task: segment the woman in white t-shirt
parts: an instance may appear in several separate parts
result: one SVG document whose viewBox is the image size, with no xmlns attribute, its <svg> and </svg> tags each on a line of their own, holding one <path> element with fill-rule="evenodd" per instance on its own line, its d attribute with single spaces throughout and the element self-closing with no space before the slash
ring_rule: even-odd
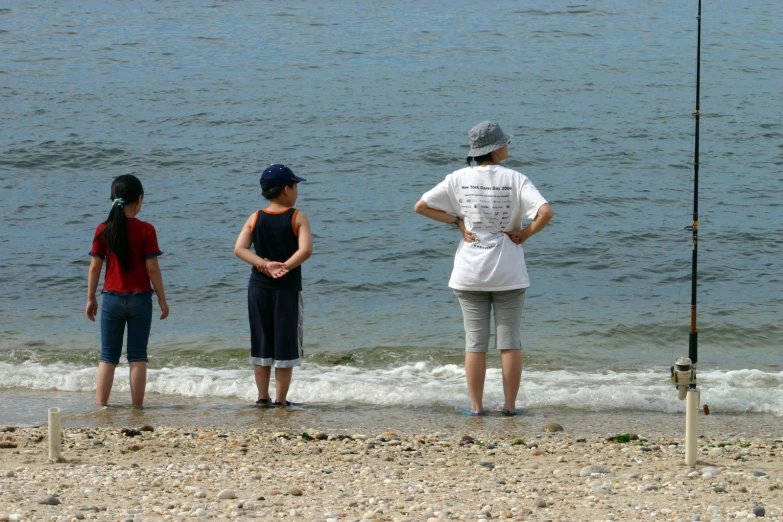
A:
<svg viewBox="0 0 783 522">
<path fill-rule="evenodd" d="M 449 284 L 457 296 L 462 308 L 466 339 L 465 371 L 471 403 L 470 415 L 479 416 L 484 414 L 483 393 L 490 334 L 490 317 L 493 310 L 495 317 L 495 346 L 500 350 L 505 401 L 502 414 L 517 415 L 516 400 L 521 380 L 522 365 L 520 331 L 525 289 L 530 286 L 521 244 L 545 227 L 554 214 L 551 207 L 525 175 L 500 165 L 508 156 L 508 147 L 511 137 L 503 132 L 497 122 L 485 121 L 472 128 L 468 134 L 471 149 L 467 159 L 468 167 L 453 172 L 434 188 L 424 194 L 414 207 L 416 212 L 436 221 L 455 225 L 462 234 Z M 478 166 L 471 166 L 474 159 Z"/>
</svg>

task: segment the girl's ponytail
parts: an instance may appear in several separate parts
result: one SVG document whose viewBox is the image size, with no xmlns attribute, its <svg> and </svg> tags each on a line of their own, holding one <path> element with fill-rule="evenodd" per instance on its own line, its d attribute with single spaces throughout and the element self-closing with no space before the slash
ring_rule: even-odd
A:
<svg viewBox="0 0 783 522">
<path fill-rule="evenodd" d="M 111 191 L 112 206 L 108 218 L 104 223 L 105 227 L 101 233 L 108 250 L 114 253 L 120 263 L 123 272 L 129 271 L 131 264 L 131 252 L 127 230 L 127 220 L 123 207 L 127 204 L 135 204 L 143 194 L 143 188 L 139 179 L 132 175 L 121 175 L 113 180 Z"/>
</svg>

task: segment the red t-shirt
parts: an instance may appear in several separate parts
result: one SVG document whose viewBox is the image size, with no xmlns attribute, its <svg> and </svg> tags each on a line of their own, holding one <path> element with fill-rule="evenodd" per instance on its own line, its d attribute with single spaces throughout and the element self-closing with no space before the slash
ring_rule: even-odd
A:
<svg viewBox="0 0 783 522">
<path fill-rule="evenodd" d="M 133 217 L 127 217 L 127 230 L 131 253 L 130 268 L 129 272 L 123 272 L 121 263 L 113 252 L 109 252 L 103 239 L 100 235 L 106 224 L 98 225 L 95 234 L 90 255 L 97 256 L 106 261 L 106 268 L 103 291 L 126 293 L 153 291 L 146 268 L 146 259 L 161 255 L 157 240 L 155 228 L 150 224 Z"/>
</svg>

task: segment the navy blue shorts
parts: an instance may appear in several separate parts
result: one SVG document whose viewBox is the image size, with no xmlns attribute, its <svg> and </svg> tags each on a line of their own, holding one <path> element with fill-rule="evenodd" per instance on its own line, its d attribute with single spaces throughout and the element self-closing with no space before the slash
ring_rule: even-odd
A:
<svg viewBox="0 0 783 522">
<path fill-rule="evenodd" d="M 100 361 L 117 365 L 120 359 L 125 329 L 127 324 L 127 358 L 129 362 L 148 361 L 147 350 L 152 318 L 152 292 L 138 294 L 120 295 L 103 293 L 101 316 L 101 348 Z"/>
<path fill-rule="evenodd" d="M 251 338 L 251 351 L 250 362 L 254 365 L 288 368 L 301 365 L 303 333 L 303 305 L 301 292 L 297 290 L 273 290 L 249 286 L 248 291 L 248 307 Z"/>
</svg>

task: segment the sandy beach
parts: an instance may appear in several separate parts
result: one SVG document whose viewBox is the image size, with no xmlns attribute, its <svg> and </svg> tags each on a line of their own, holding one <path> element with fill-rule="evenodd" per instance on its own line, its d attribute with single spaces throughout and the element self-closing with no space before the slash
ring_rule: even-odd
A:
<svg viewBox="0 0 783 522">
<path fill-rule="evenodd" d="M 385 520 L 396 521 L 485 520 L 637 520 L 710 521 L 748 519 L 783 520 L 783 477 L 781 424 L 776 416 L 703 416 L 698 463 L 693 467 L 684 465 L 683 418 L 677 415 L 617 416 L 602 414 L 523 415 L 515 418 L 439 416 L 400 422 L 402 411 L 385 424 L 382 415 L 355 413 L 337 425 L 323 425 L 297 411 L 261 413 L 255 426 L 172 427 L 147 423 L 117 427 L 69 427 L 62 429 L 62 464 L 48 461 L 47 427 L 3 427 L 0 432 L 0 521 L 39 520 L 171 520 L 180 518 L 333 521 Z"/>
</svg>

